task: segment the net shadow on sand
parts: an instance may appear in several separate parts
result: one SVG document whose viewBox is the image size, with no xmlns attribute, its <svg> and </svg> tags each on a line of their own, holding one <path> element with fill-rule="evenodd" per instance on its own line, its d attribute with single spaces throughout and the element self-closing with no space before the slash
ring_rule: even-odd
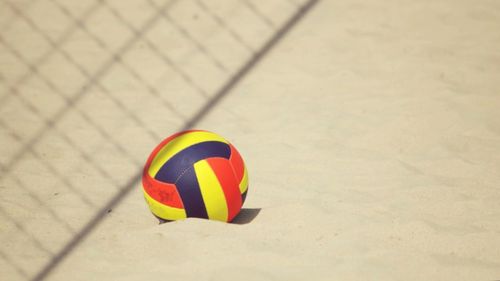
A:
<svg viewBox="0 0 500 281">
<path fill-rule="evenodd" d="M 173 26 L 220 70 L 227 71 L 226 66 L 222 62 L 200 43 L 184 28 L 176 23 L 166 12 L 176 1 L 167 2 L 161 6 L 156 6 L 154 1 L 146 1 L 157 10 L 154 15 L 139 28 L 131 25 L 105 1 L 98 1 L 78 18 L 73 15 L 55 0 L 48 0 L 60 8 L 74 24 L 64 31 L 60 37 L 55 39 L 45 35 L 29 17 L 25 16 L 26 11 L 6 2 L 13 12 L 16 20 L 23 20 L 48 43 L 51 48 L 32 63 L 7 40 L 0 35 L 0 44 L 28 69 L 26 73 L 7 87 L 7 94 L 0 96 L 0 107 L 5 106 L 12 99 L 16 99 L 27 109 L 42 121 L 42 126 L 27 138 L 18 135 L 8 123 L 0 119 L 0 128 L 9 134 L 11 138 L 23 146 L 4 164 L 0 163 L 0 171 L 3 177 L 12 173 L 25 156 L 29 156 L 45 165 L 49 172 L 61 181 L 68 190 L 79 198 L 84 203 L 93 209 L 98 209 L 83 227 L 76 229 L 67 223 L 49 206 L 25 184 L 14 176 L 11 176 L 18 186 L 53 217 L 53 221 L 62 225 L 71 236 L 68 242 L 57 252 L 51 252 L 45 248 L 43 243 L 26 231 L 26 236 L 31 236 L 35 246 L 48 253 L 49 261 L 31 278 L 27 272 L 4 252 L 0 250 L 0 257 L 24 278 L 34 281 L 44 280 L 102 221 L 110 211 L 117 206 L 132 190 L 138 186 L 143 172 L 139 170 L 124 183 L 118 185 L 111 175 L 92 158 L 87 152 L 83 150 L 56 125 L 71 112 L 76 112 L 83 120 L 121 153 L 136 167 L 141 164 L 98 123 L 84 111 L 78 108 L 77 104 L 92 88 L 96 88 L 106 96 L 136 125 L 146 129 L 146 133 L 153 139 L 159 138 L 136 114 L 121 103 L 101 81 L 114 65 L 118 65 L 139 83 L 144 86 L 145 91 L 160 102 L 182 121 L 183 125 L 178 128 L 179 131 L 193 128 L 228 95 L 231 91 L 307 13 L 319 0 L 310 0 L 297 8 L 293 15 L 286 20 L 284 24 L 276 26 L 259 11 L 257 7 L 246 1 L 245 5 L 267 25 L 275 30 L 272 36 L 258 48 L 253 48 L 221 18 L 211 11 L 205 1 L 197 0 L 197 5 L 207 13 L 252 55 L 211 95 L 199 85 L 170 58 L 143 35 L 160 20 L 165 20 Z M 155 54 L 161 61 L 180 76 L 186 85 L 201 96 L 205 97 L 206 101 L 190 118 L 178 114 L 174 106 L 167 101 L 163 100 L 158 90 L 139 75 L 134 68 L 123 61 L 123 56 L 139 39 L 143 41 L 150 52 Z M 61 48 L 77 30 L 83 31 L 105 51 L 106 45 L 85 26 L 85 22 L 97 10 L 104 8 L 109 10 L 133 35 L 120 49 L 110 50 L 111 56 L 94 72 L 88 71 L 68 52 Z M 35 147 L 49 132 L 54 133 L 79 154 L 80 160 L 91 166 L 106 180 L 117 187 L 115 194 L 103 204 L 97 205 L 76 187 L 55 167 L 39 153 Z M 50 59 L 54 54 L 58 54 L 85 78 L 87 84 L 68 95 L 40 71 L 40 66 Z M 59 96 L 65 106 L 48 117 L 41 113 L 33 102 L 21 94 L 20 87 L 33 77 L 39 80 L 53 93 Z M 232 224 L 249 224 L 260 214 L 261 208 L 243 208 Z M 0 214 L 14 224 L 20 230 L 24 230 L 24 225 L 5 211 Z M 9 29 L 12 25 L 8 22 L 2 29 Z M 0 82 L 7 80 L 0 72 Z"/>
</svg>

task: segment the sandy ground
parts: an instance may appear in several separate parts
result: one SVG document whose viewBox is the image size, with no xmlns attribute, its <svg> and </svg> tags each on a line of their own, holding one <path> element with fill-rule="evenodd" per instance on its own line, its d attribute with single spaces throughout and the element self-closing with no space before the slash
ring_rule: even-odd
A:
<svg viewBox="0 0 500 281">
<path fill-rule="evenodd" d="M 247 162 L 251 186 L 239 225 L 192 219 L 158 225 L 144 203 L 139 183 L 47 276 L 47 280 L 491 280 L 500 279 L 500 57 L 500 3 L 496 1 L 325 1 L 320 1 L 274 49 L 196 127 L 218 132 L 237 146 Z M 2 168 L 0 187 L 0 271 L 1 280 L 30 280 L 66 245 L 95 214 L 137 172 L 156 143 L 179 128 L 249 56 L 281 24 L 295 12 L 294 2 L 269 1 L 267 6 L 244 5 L 240 2 L 222 1 L 209 7 L 227 24 L 226 30 L 191 1 L 178 3 L 169 11 L 171 21 L 163 19 L 132 45 L 109 71 L 101 68 L 111 56 L 80 28 L 41 64 L 37 59 L 55 47 L 14 12 L 13 6 L 33 18 L 50 18 L 37 24 L 54 42 L 72 22 L 50 1 L 2 3 L 0 67 L 0 152 Z M 119 50 L 133 34 L 107 8 L 99 7 L 94 10 L 86 28 L 112 51 Z M 116 0 L 107 2 L 138 28 L 166 2 L 156 1 L 149 7 L 141 1 L 130 1 L 120 6 Z M 93 1 L 79 1 L 67 6 L 67 12 L 80 15 Z M 22 81 L 29 68 L 12 50 L 17 50 L 27 61 L 40 66 L 36 73 Z M 174 59 L 174 70 L 156 53 L 154 46 Z M 192 41 L 181 35 L 175 24 L 188 27 Z M 67 103 L 81 92 L 82 96 L 70 108 Z"/>
</svg>

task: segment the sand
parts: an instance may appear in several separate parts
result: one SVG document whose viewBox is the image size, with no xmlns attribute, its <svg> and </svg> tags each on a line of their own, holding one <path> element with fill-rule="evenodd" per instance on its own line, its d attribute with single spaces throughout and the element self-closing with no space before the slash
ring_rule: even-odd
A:
<svg viewBox="0 0 500 281">
<path fill-rule="evenodd" d="M 148 212 L 139 183 L 115 206 L 43 277 L 47 280 L 431 280 L 500 280 L 500 78 L 500 3 L 493 1 L 325 1 L 320 1 L 195 127 L 218 132 L 238 147 L 248 166 L 250 181 L 249 193 L 241 217 L 233 224 L 194 219 L 161 224 Z M 182 127 L 183 122 L 205 103 L 258 46 L 295 11 L 292 2 L 274 1 L 256 7 L 275 22 L 259 20 L 240 2 L 227 1 L 209 5 L 224 20 L 245 23 L 230 25 L 246 43 L 240 49 L 228 47 L 227 42 L 239 43 L 230 30 L 221 31 L 217 25 L 184 23 L 200 44 L 189 43 L 190 48 L 176 40 L 174 24 L 208 16 L 190 1 L 176 4 L 172 22 L 164 20 L 147 35 L 194 79 L 195 86 L 154 55 L 147 40 L 139 40 L 128 50 L 124 62 L 142 78 L 136 79 L 120 62 L 84 91 L 78 86 L 91 79 L 75 70 L 64 53 L 74 58 L 92 75 L 110 58 L 80 29 L 40 68 L 40 72 L 12 90 L 12 86 L 28 70 L 4 44 L 0 44 L 0 122 L 2 170 L 0 184 L 0 275 L 2 280 L 31 280 L 76 236 L 91 218 L 140 170 L 149 153 L 160 140 Z M 43 41 L 4 2 L 1 37 L 32 62 L 51 46 Z M 97 34 L 101 25 L 103 42 L 114 51 L 132 35 L 105 8 L 97 8 L 87 26 Z M 62 13 L 48 12 L 51 1 L 39 0 L 32 6 L 26 1 L 14 4 L 34 17 L 37 12 L 48 18 L 40 28 L 55 39 L 69 24 Z M 141 26 L 155 10 L 140 1 L 132 1 L 118 8 L 134 26 Z M 70 99 L 80 92 L 85 93 L 71 108 L 43 81 L 46 76 Z M 77 13 L 92 5 L 90 0 L 68 5 L 68 10 Z M 50 117 L 60 110 L 65 114 L 49 123 Z M 149 93 L 144 85 L 152 85 L 158 89 Z M 111 6 L 119 7 L 118 1 L 109 1 Z"/>
</svg>

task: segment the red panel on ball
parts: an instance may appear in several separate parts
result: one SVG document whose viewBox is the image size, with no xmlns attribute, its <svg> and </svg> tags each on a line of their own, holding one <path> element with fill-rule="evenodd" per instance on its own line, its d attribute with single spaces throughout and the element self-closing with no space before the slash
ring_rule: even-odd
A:
<svg viewBox="0 0 500 281">
<path fill-rule="evenodd" d="M 224 193 L 227 205 L 228 211 L 228 221 L 232 221 L 234 217 L 238 214 L 241 208 L 242 204 L 242 200 L 240 192 L 238 183 L 230 163 L 227 159 L 221 158 L 210 158 L 205 160 L 207 161 L 217 177 L 220 184 Z"/>
<path fill-rule="evenodd" d="M 165 183 L 154 179 L 149 175 L 148 171 L 151 164 L 154 159 L 158 153 L 164 146 L 175 138 L 179 136 L 191 132 L 198 130 L 191 130 L 177 133 L 169 137 L 161 142 L 153 151 L 150 155 L 144 167 L 143 172 L 142 181 L 144 190 L 154 199 L 161 203 L 165 204 L 172 207 L 179 208 L 184 208 L 182 201 L 178 193 L 177 188 L 174 184 Z"/>
<path fill-rule="evenodd" d="M 145 172 L 142 179 L 143 187 L 147 194 L 157 201 L 168 206 L 178 208 L 184 208 L 183 204 L 176 187 L 175 184 L 166 183 L 158 181 L 150 177 L 148 173 Z"/>
<path fill-rule="evenodd" d="M 231 152 L 230 158 L 229 160 L 234 170 L 235 176 L 236 174 L 236 179 L 238 183 L 242 180 L 244 172 L 244 163 L 241 156 L 234 146 L 230 144 Z"/>
</svg>

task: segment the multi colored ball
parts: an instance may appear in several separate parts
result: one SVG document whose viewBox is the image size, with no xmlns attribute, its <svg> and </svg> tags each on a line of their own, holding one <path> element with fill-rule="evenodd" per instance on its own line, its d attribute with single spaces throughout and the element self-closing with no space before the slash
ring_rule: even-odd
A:
<svg viewBox="0 0 500 281">
<path fill-rule="evenodd" d="M 197 130 L 190 130 L 177 133 L 169 137 L 160 143 L 150 155 L 144 168 L 142 180 L 145 199 L 152 213 L 163 220 L 178 220 L 193 217 L 230 222 L 240 211 L 245 200 L 248 188 L 248 173 L 242 158 L 234 146 L 220 136 L 212 132 Z"/>
</svg>

